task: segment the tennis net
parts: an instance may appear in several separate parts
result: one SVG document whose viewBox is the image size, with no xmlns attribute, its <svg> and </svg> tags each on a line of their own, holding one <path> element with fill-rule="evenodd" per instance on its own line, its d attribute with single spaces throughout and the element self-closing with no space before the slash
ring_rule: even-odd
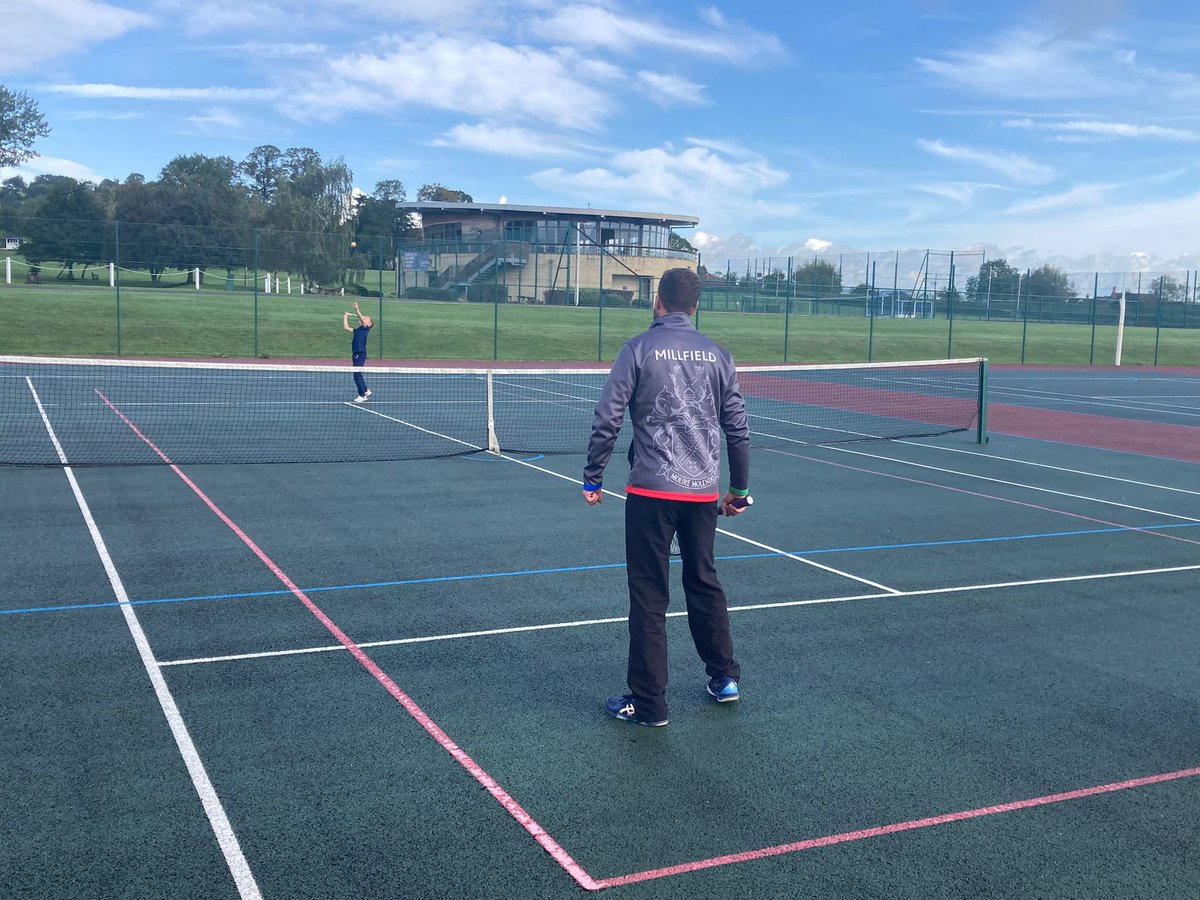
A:
<svg viewBox="0 0 1200 900">
<path fill-rule="evenodd" d="M 373 366 L 362 369 L 372 393 L 367 403 L 356 404 L 350 366 L 128 361 L 0 356 L 0 465 L 19 466 L 262 463 L 360 462 L 442 457 L 485 451 L 523 453 L 584 453 L 595 407 L 609 368 L 408 368 Z M 986 404 L 986 359 L 815 366 L 743 366 L 737 370 L 749 417 L 753 447 L 776 447 L 927 436 L 974 429 L 984 440 Z M 632 428 L 624 427 L 617 452 L 626 448 Z"/>
</svg>

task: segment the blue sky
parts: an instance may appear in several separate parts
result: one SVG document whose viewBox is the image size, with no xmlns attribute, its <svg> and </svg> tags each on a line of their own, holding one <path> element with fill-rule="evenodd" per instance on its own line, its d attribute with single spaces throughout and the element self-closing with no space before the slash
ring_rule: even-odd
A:
<svg viewBox="0 0 1200 900">
<path fill-rule="evenodd" d="M 140 172 L 151 178 L 176 154 L 196 152 L 242 158 L 257 144 L 313 147 L 328 159 L 342 155 L 368 193 L 378 179 L 400 178 L 410 191 L 432 180 L 469 192 L 477 201 L 644 210 L 699 215 L 692 241 L 713 255 L 783 254 L 814 249 L 983 248 L 1021 262 L 1060 261 L 1077 268 L 1200 266 L 1200 13 L 1194 0 L 1045 0 L 1005 3 L 932 0 L 817 3 L 758 0 L 709 4 L 659 0 L 190 0 L 37 0 L 5 6 L 0 82 L 33 95 L 54 130 L 21 174 L 49 171 L 95 179 Z"/>
</svg>

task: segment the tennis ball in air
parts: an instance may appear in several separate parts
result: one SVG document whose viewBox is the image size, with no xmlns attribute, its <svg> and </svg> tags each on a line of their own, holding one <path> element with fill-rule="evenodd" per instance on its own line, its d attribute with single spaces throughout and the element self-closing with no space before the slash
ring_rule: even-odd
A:
<svg viewBox="0 0 1200 900">
<path fill-rule="evenodd" d="M 357 246 L 357 242 L 353 241 L 350 243 L 350 247 L 353 251 Z"/>
</svg>

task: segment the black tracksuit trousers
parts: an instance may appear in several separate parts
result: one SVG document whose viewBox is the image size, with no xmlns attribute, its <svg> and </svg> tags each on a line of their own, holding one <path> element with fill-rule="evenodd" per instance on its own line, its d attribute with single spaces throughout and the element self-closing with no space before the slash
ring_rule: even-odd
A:
<svg viewBox="0 0 1200 900">
<path fill-rule="evenodd" d="M 726 598 L 715 569 L 714 547 L 717 512 L 715 503 L 659 499 L 629 494 L 625 506 L 627 575 L 630 596 L 628 685 L 637 702 L 639 718 L 652 721 L 668 718 L 665 696 L 668 678 L 666 621 L 669 599 L 669 550 L 672 536 L 678 534 L 689 628 L 697 651 L 709 677 L 740 678 L 740 669 L 733 657 Z"/>
</svg>

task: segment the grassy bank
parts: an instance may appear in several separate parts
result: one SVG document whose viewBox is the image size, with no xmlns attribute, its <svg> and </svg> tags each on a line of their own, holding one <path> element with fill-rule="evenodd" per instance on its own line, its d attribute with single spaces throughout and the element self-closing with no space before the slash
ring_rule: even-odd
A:
<svg viewBox="0 0 1200 900">
<path fill-rule="evenodd" d="M 352 296 L 272 295 L 176 288 L 168 290 L 124 289 L 119 296 L 106 286 L 0 285 L 0 353 L 114 356 L 134 357 L 340 358 L 348 355 L 349 336 L 341 330 L 341 311 L 351 309 Z M 701 311 L 699 327 L 730 349 L 741 362 L 789 362 L 842 362 L 984 356 L 998 363 L 1063 364 L 1113 364 L 1117 328 L 1092 326 L 967 320 L 870 318 Z M 624 340 L 645 328 L 651 317 L 647 310 L 609 309 L 363 299 L 362 310 L 377 320 L 369 352 L 376 359 L 612 360 Z M 1159 365 L 1200 365 L 1200 329 L 1128 328 L 1125 333 L 1123 360 L 1128 366 L 1153 364 L 1157 339 Z"/>
</svg>

